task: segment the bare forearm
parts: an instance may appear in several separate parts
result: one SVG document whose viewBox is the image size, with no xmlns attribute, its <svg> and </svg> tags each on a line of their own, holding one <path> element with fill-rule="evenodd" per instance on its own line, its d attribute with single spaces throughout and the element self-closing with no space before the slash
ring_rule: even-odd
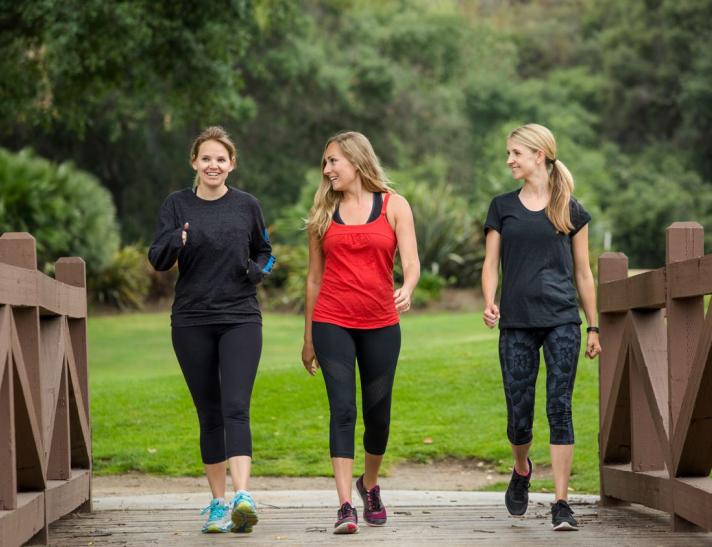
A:
<svg viewBox="0 0 712 547">
<path fill-rule="evenodd" d="M 590 270 L 576 276 L 577 288 L 588 326 L 598 326 L 596 304 L 596 296 L 594 280 Z"/>
<path fill-rule="evenodd" d="M 485 263 L 483 267 L 481 278 L 482 291 L 486 306 L 490 305 L 494 303 L 498 281 L 498 271 L 497 266 Z"/>
<path fill-rule="evenodd" d="M 412 293 L 417 285 L 420 275 L 420 266 L 419 261 L 410 261 L 402 263 L 403 269 L 404 281 L 402 287 Z"/>
<path fill-rule="evenodd" d="M 306 283 L 305 300 L 305 318 L 304 341 L 310 343 L 312 342 L 312 318 L 317 296 L 320 288 L 320 283 L 310 282 L 308 279 Z"/>
</svg>

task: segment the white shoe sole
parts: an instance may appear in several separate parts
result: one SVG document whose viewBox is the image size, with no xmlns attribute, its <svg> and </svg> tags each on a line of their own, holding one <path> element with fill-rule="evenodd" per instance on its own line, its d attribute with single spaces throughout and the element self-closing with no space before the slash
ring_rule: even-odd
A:
<svg viewBox="0 0 712 547">
<path fill-rule="evenodd" d="M 552 525 L 554 531 L 578 531 L 578 527 L 574 526 L 567 522 L 563 522 L 557 525 Z"/>
</svg>

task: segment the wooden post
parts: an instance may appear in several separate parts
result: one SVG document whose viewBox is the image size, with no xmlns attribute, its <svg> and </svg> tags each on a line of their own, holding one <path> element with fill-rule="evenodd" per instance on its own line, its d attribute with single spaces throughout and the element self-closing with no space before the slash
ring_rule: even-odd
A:
<svg viewBox="0 0 712 547">
<path fill-rule="evenodd" d="M 601 446 L 600 432 L 603 428 L 604 409 L 608 407 L 610 394 L 612 390 L 616 365 L 619 351 L 622 343 L 625 318 L 625 313 L 601 313 L 599 317 L 600 335 L 600 341 L 603 350 L 599 358 L 599 406 L 601 410 L 599 416 L 599 455 L 601 464 L 608 463 L 604 461 L 604 451 L 605 447 Z M 628 260 L 625 254 L 621 253 L 606 252 L 599 256 L 598 270 L 599 284 L 605 283 L 627 278 L 628 272 Z M 613 458 L 618 461 L 629 461 L 630 453 L 630 424 L 621 424 L 620 428 L 612 429 L 609 439 L 609 445 L 613 447 Z M 602 473 L 600 479 L 600 502 L 602 506 L 618 505 L 625 502 L 606 495 L 605 481 Z"/>
<path fill-rule="evenodd" d="M 704 321 L 704 302 L 702 296 L 675 299 L 671 297 L 671 292 L 667 290 L 668 365 L 669 377 L 668 387 L 669 391 L 669 423 L 671 439 L 676 428 L 680 410 L 683 401 L 692 364 L 698 340 L 701 334 Z M 702 257 L 704 253 L 704 234 L 702 226 L 695 222 L 676 222 L 666 229 L 666 266 L 672 263 Z M 701 528 L 673 513 L 672 521 L 673 531 L 701 531 Z"/>
</svg>

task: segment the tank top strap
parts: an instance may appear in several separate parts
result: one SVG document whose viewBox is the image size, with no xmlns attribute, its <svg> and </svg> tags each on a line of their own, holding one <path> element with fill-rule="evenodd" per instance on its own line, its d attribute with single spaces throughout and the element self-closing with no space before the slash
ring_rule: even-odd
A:
<svg viewBox="0 0 712 547">
<path fill-rule="evenodd" d="M 387 207 L 389 200 L 391 194 L 388 192 L 386 192 L 384 198 L 383 197 L 383 202 L 381 210 L 381 216 L 385 216 L 387 211 Z"/>
</svg>

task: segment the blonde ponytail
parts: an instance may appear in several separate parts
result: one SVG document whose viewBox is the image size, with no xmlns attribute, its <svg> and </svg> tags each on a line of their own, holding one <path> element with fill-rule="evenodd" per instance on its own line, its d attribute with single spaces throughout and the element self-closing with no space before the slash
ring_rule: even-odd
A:
<svg viewBox="0 0 712 547">
<path fill-rule="evenodd" d="M 527 124 L 512 131 L 508 138 L 518 142 L 534 151 L 540 150 L 545 154 L 549 175 L 549 180 L 550 199 L 545 212 L 548 218 L 558 232 L 568 235 L 573 229 L 570 212 L 570 201 L 573 194 L 574 184 L 574 179 L 567 167 L 557 157 L 557 148 L 555 138 L 549 129 L 539 124 Z"/>
</svg>

